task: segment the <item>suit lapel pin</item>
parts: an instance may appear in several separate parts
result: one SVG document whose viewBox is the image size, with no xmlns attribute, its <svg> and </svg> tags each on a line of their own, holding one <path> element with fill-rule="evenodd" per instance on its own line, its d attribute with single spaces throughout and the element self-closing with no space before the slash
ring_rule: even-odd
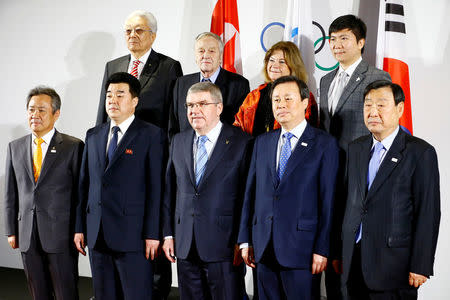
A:
<svg viewBox="0 0 450 300">
<path fill-rule="evenodd" d="M 360 81 L 360 77 L 357 77 L 356 82 Z"/>
<path fill-rule="evenodd" d="M 398 161 L 398 159 L 397 158 L 393 158 L 391 159 L 393 163 L 394 162 L 397 163 Z"/>
<path fill-rule="evenodd" d="M 131 155 L 133 154 L 133 150 L 131 149 L 127 149 L 126 148 L 125 153 Z"/>
<path fill-rule="evenodd" d="M 304 142 L 302 142 L 301 145 L 305 147 L 307 147 L 308 144 Z"/>
<path fill-rule="evenodd" d="M 229 140 L 226 140 L 225 143 L 228 144 L 229 144 Z"/>
<path fill-rule="evenodd" d="M 51 152 L 52 153 L 56 153 L 56 151 L 55 147 L 52 147 Z"/>
</svg>

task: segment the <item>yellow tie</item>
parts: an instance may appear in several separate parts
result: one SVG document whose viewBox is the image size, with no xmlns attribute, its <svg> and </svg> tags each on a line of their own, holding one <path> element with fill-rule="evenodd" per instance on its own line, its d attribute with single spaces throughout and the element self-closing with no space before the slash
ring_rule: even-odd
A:
<svg viewBox="0 0 450 300">
<path fill-rule="evenodd" d="M 34 177 L 36 183 L 38 179 L 41 171 L 42 163 L 42 151 L 41 144 L 45 141 L 41 138 L 36 138 L 34 141 L 37 146 L 33 156 Z"/>
</svg>

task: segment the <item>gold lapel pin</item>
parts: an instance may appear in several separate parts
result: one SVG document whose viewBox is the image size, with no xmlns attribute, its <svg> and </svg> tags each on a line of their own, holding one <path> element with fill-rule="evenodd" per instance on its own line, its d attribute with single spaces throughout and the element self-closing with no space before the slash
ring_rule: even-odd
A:
<svg viewBox="0 0 450 300">
<path fill-rule="evenodd" d="M 229 140 L 226 140 L 225 143 L 228 144 L 229 144 Z"/>
</svg>

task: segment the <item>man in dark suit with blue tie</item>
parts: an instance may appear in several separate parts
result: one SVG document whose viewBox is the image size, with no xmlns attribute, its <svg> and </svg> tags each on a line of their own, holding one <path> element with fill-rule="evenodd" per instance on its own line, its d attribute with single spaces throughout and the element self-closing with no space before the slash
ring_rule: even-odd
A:
<svg viewBox="0 0 450 300">
<path fill-rule="evenodd" d="M 203 82 L 192 85 L 187 94 L 186 105 L 189 122 L 192 128 L 174 136 L 171 143 L 169 161 L 166 174 L 166 186 L 163 210 L 163 234 L 165 238 L 163 249 L 169 261 L 175 262 L 175 253 L 178 259 L 178 278 L 181 299 L 205 299 L 242 300 L 244 289 L 244 266 L 237 245 L 237 236 L 248 168 L 251 152 L 251 137 L 235 127 L 221 122 L 220 118 L 223 108 L 222 96 L 219 87 L 209 82 Z"/>
<path fill-rule="evenodd" d="M 256 139 L 247 181 L 238 241 L 241 245 L 243 258 L 246 263 L 257 270 L 258 291 L 260 299 L 312 299 L 318 295 L 318 287 L 315 274 L 320 274 L 325 268 L 329 251 L 329 243 L 336 176 L 339 163 L 339 148 L 335 139 L 323 131 L 312 127 L 305 121 L 305 111 L 308 104 L 309 90 L 305 83 L 292 75 L 277 79 L 273 84 L 271 94 L 274 117 L 283 128 L 263 134 Z"/>
<path fill-rule="evenodd" d="M 398 125 L 403 112 L 405 96 L 400 86 L 389 81 L 380 80 L 369 84 L 364 93 L 364 121 L 371 134 L 356 140 L 349 145 L 348 160 L 348 192 L 345 215 L 342 228 L 343 247 L 342 252 L 343 269 L 342 280 L 344 295 L 349 299 L 355 300 L 364 299 L 374 300 L 395 299 L 417 299 L 417 290 L 433 273 L 433 266 L 440 221 L 440 196 L 438 163 L 435 149 L 425 141 L 407 134 Z"/>
<path fill-rule="evenodd" d="M 106 83 L 106 110 L 111 121 L 88 130 L 80 175 L 80 195 L 77 209 L 76 232 L 74 240 L 79 251 L 84 255 L 85 237 L 87 238 L 95 296 L 97 300 L 128 299 L 151 299 L 153 273 L 151 260 L 155 258 L 159 244 L 159 217 L 163 174 L 164 150 L 166 142 L 165 135 L 161 129 L 134 117 L 134 112 L 138 102 L 140 83 L 134 76 L 124 72 L 113 74 Z"/>
</svg>

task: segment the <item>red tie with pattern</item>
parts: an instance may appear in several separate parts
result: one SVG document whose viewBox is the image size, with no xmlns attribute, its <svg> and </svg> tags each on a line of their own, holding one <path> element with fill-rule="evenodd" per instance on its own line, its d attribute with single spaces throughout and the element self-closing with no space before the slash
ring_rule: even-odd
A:
<svg viewBox="0 0 450 300">
<path fill-rule="evenodd" d="M 138 67 L 140 63 L 140 61 L 139 60 L 135 60 L 133 63 L 133 67 L 130 73 L 132 75 L 137 78 L 138 78 Z"/>
</svg>

